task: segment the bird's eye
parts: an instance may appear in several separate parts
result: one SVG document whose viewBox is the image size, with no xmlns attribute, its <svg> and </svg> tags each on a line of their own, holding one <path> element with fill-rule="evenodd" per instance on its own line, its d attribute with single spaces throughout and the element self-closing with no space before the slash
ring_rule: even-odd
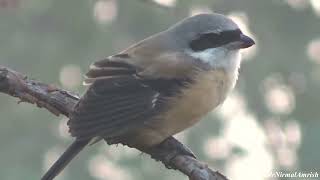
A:
<svg viewBox="0 0 320 180">
<path fill-rule="evenodd" d="M 228 43 L 236 41 L 240 39 L 241 32 L 238 28 L 237 30 L 233 30 L 223 31 L 219 33 L 214 32 L 206 33 L 202 34 L 195 39 L 190 42 L 190 48 L 194 51 L 200 51 L 211 48 L 219 47 Z"/>
<path fill-rule="evenodd" d="M 237 30 L 233 30 L 225 31 L 221 33 L 221 38 L 223 38 L 227 43 L 239 40 L 240 38 L 240 36 L 242 32 L 238 29 Z"/>
</svg>

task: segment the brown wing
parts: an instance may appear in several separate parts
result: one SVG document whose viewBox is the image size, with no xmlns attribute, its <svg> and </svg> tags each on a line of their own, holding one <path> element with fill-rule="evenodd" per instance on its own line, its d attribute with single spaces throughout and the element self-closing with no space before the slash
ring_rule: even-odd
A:
<svg viewBox="0 0 320 180">
<path fill-rule="evenodd" d="M 139 70 L 135 67 L 123 62 L 112 61 L 107 59 L 94 63 L 87 75 L 85 82 L 90 84 L 90 86 L 85 94 L 78 103 L 68 123 L 71 134 L 79 139 L 87 139 L 99 136 L 110 139 L 124 134 L 131 130 L 143 125 L 143 123 L 164 109 L 167 101 L 163 101 L 164 97 L 170 96 L 173 92 L 178 90 L 184 80 L 174 79 L 169 80 L 165 79 L 143 79 L 137 75 Z"/>
</svg>

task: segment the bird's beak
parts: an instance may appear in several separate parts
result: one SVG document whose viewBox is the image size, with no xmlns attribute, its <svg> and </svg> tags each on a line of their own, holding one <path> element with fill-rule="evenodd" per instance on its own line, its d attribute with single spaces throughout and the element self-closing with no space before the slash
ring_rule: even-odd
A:
<svg viewBox="0 0 320 180">
<path fill-rule="evenodd" d="M 240 37 L 240 41 L 241 45 L 240 43 L 240 48 L 243 49 L 248 48 L 255 44 L 255 41 L 251 38 L 250 37 L 243 34 L 241 34 Z"/>
</svg>

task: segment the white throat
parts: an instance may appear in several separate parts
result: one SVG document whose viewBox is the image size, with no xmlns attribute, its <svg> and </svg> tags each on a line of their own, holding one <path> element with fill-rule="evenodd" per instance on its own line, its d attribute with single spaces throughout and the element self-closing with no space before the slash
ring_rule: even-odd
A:
<svg viewBox="0 0 320 180">
<path fill-rule="evenodd" d="M 220 47 L 216 48 L 205 49 L 204 51 L 194 52 L 190 50 L 186 53 L 193 57 L 200 61 L 201 61 L 209 65 L 214 68 L 223 68 L 228 71 L 231 72 L 237 71 L 240 66 L 241 59 L 241 55 L 239 50 L 229 50 L 223 47 Z"/>
</svg>

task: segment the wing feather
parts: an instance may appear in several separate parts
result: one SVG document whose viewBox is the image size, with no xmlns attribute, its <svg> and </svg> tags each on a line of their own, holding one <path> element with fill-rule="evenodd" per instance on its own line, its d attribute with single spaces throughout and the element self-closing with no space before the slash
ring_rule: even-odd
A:
<svg viewBox="0 0 320 180">
<path fill-rule="evenodd" d="M 157 81 L 156 79 L 144 79 L 138 76 L 139 67 L 134 67 L 123 61 L 116 61 L 108 59 L 104 59 L 93 64 L 90 68 L 89 72 L 86 74 L 87 78 L 85 81 L 91 83 L 85 94 L 78 103 L 75 108 L 68 123 L 71 134 L 79 139 L 88 139 L 96 137 L 102 137 L 108 139 L 112 142 L 112 138 L 116 138 L 133 130 L 141 126 L 155 115 L 165 109 L 166 103 L 163 99 L 168 96 L 170 91 L 175 91 L 183 84 L 178 79 L 174 80 L 169 80 L 165 79 Z M 124 58 L 128 56 L 124 55 L 117 58 Z"/>
</svg>

